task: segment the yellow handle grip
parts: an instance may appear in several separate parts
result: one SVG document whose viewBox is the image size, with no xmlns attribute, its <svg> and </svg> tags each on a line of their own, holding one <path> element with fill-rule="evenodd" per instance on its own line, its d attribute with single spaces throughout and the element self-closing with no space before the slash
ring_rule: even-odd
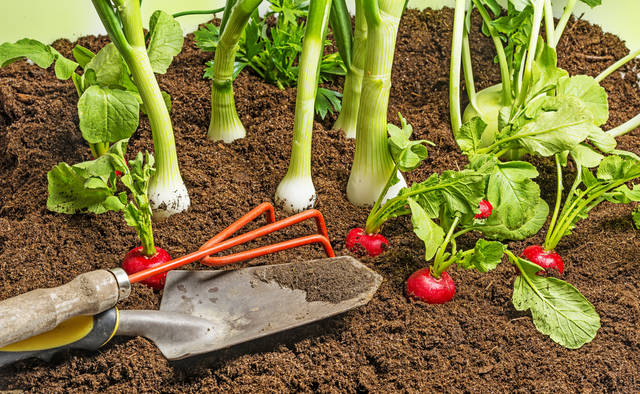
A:
<svg viewBox="0 0 640 394">
<path fill-rule="evenodd" d="M 113 337 L 117 330 L 119 321 L 119 313 L 115 307 L 93 316 L 77 316 L 63 322 L 52 330 L 0 348 L 0 367 L 21 360 L 32 357 L 37 357 L 47 361 L 57 353 L 71 349 L 95 350 L 107 343 Z"/>
</svg>

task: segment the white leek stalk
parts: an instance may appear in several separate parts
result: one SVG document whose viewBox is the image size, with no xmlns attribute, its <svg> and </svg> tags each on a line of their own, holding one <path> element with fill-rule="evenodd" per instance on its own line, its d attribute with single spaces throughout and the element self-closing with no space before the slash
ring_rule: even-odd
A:
<svg viewBox="0 0 640 394">
<path fill-rule="evenodd" d="M 331 5 L 331 0 L 311 0 L 300 61 L 296 101 L 293 138 L 291 156 L 288 171 L 276 190 L 275 199 L 277 204 L 282 205 L 285 210 L 290 213 L 298 212 L 314 206 L 316 199 L 316 193 L 311 174 L 311 149 L 314 114 L 314 106 L 318 83 L 320 63 L 322 55 Z"/>
<path fill-rule="evenodd" d="M 213 78 L 211 94 L 211 115 L 208 133 L 208 138 L 214 141 L 222 140 L 226 143 L 245 137 L 246 131 L 236 111 L 233 88 L 233 75 L 235 58 L 239 40 L 248 22 L 251 15 L 261 2 L 261 0 L 239 0 L 232 7 L 216 48 L 213 65 Z"/>
<path fill-rule="evenodd" d="M 353 204 L 362 206 L 373 205 L 385 186 L 387 181 L 393 170 L 394 163 L 387 146 L 387 113 L 391 82 L 391 74 L 397 33 L 400 19 L 404 9 L 404 1 L 392 0 L 363 0 L 363 9 L 367 23 L 367 46 L 361 97 L 357 123 L 355 156 L 347 187 L 347 197 Z M 385 200 L 393 197 L 407 184 L 399 173 L 400 181 L 388 190 Z"/>
</svg>

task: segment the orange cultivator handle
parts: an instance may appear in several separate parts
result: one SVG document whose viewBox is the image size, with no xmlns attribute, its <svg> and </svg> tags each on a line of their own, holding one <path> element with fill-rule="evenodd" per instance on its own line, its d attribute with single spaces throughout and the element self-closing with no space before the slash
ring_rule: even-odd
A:
<svg viewBox="0 0 640 394">
<path fill-rule="evenodd" d="M 129 276 L 129 281 L 133 283 L 141 281 L 151 277 L 199 260 L 207 266 L 221 266 L 308 244 L 321 243 L 328 257 L 336 257 L 329 241 L 324 219 L 321 213 L 317 210 L 313 209 L 305 211 L 275 222 L 275 215 L 273 206 L 266 202 L 261 204 L 206 242 L 198 251 L 175 259 L 154 267 L 136 273 Z M 301 237 L 286 241 L 224 256 L 213 257 L 212 255 L 230 248 L 250 241 L 311 218 L 315 218 L 317 229 L 317 234 Z M 263 213 L 268 223 L 259 228 L 232 238 L 227 239 Z"/>
</svg>

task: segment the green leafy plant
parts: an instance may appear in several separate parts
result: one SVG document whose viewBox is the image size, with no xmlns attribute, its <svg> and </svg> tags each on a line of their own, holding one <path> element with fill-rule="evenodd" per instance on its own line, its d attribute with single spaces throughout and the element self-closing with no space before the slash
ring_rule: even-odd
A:
<svg viewBox="0 0 640 394">
<path fill-rule="evenodd" d="M 588 212 L 604 200 L 621 203 L 637 201 L 638 195 L 623 184 L 639 176 L 634 172 L 636 158 L 628 152 L 616 150 L 616 136 L 623 134 L 633 128 L 634 119 L 616 129 L 605 132 L 600 128 L 609 118 L 607 93 L 598 83 L 634 56 L 635 52 L 613 65 L 595 78 L 583 75 L 569 77 L 567 72 L 557 67 L 555 47 L 558 37 L 551 18 L 546 19 L 547 43 L 537 37 L 536 24 L 540 24 L 541 3 L 518 10 L 510 4 L 507 16 L 492 22 L 484 16 L 486 27 L 510 33 L 506 52 L 511 63 L 524 62 L 531 65 L 524 69 L 524 76 L 516 81 L 511 105 L 501 105 L 497 117 L 497 130 L 493 130 L 477 115 L 453 132 L 462 152 L 472 157 L 479 154 L 488 154 L 500 157 L 510 152 L 526 153 L 546 157 L 554 157 L 557 169 L 557 189 L 555 206 L 544 245 L 532 245 L 523 250 L 523 256 L 546 269 L 553 268 L 562 273 L 564 266 L 562 258 L 554 250 L 561 238 L 569 233 L 578 220 L 587 217 Z M 562 167 L 566 166 L 569 156 L 575 162 L 577 171 L 574 182 L 563 205 Z M 595 177 L 589 169 L 598 167 Z M 524 38 L 528 38 L 528 54 Z M 483 5 L 474 1 L 478 9 Z M 457 8 L 458 18 L 462 10 Z M 523 23 L 529 18 L 531 23 Z M 551 4 L 546 0 L 545 7 Z"/>
<path fill-rule="evenodd" d="M 497 16 L 501 9 L 494 1 L 474 0 L 473 4 L 479 10 L 484 22 L 482 27 L 492 38 L 496 47 L 502 75 L 502 83 L 477 94 L 474 90 L 468 39 L 470 10 L 465 11 L 464 2 L 457 2 L 454 19 L 454 35 L 452 47 L 450 108 L 454 136 L 462 152 L 471 158 L 477 155 L 491 155 L 501 163 L 498 168 L 506 166 L 527 168 L 530 173 L 538 175 L 534 167 L 523 162 L 501 162 L 526 154 L 548 157 L 569 153 L 588 167 L 597 166 L 603 155 L 615 153 L 616 142 L 613 133 L 604 132 L 601 127 L 608 119 L 607 94 L 595 78 L 581 75 L 570 77 L 566 71 L 558 67 L 555 46 L 562 31 L 562 19 L 556 28 L 551 18 L 545 19 L 547 41 L 538 36 L 544 12 L 550 15 L 550 1 L 544 0 L 529 3 L 509 2 L 506 15 L 492 20 L 486 6 Z M 530 180 L 526 188 L 513 179 L 509 183 L 519 204 L 505 206 L 514 212 L 515 219 L 508 221 L 512 230 L 499 235 L 514 239 L 521 239 L 537 232 L 541 227 L 548 212 L 545 202 L 533 193 L 522 194 L 524 190 L 535 190 Z M 459 94 L 460 65 L 462 61 L 470 104 L 465 111 L 464 117 L 460 117 Z M 571 12 L 573 5 L 568 4 L 564 12 Z M 589 2 L 593 7 L 598 2 Z M 492 181 L 499 180 L 496 174 Z"/>
<path fill-rule="evenodd" d="M 453 265 L 485 273 L 497 268 L 505 253 L 519 271 L 514 287 L 513 302 L 517 310 L 530 310 L 535 324 L 539 331 L 566 347 L 577 348 L 592 340 L 599 329 L 599 318 L 594 308 L 574 287 L 560 279 L 534 275 L 548 270 L 525 259 L 517 257 L 498 239 L 522 239 L 538 231 L 547 218 L 548 206 L 539 197 L 539 187 L 531 180 L 539 174 L 530 163 L 517 161 L 503 163 L 492 154 L 477 154 L 470 157 L 470 162 L 464 169 L 456 171 L 450 170 L 429 177 L 400 190 L 398 195 L 381 203 L 387 188 L 398 181 L 394 171 L 370 213 L 364 229 L 357 228 L 350 231 L 344 244 L 354 253 L 375 256 L 389 247 L 388 242 L 378 233 L 385 222 L 398 216 L 411 215 L 414 233 L 425 244 L 425 261 L 431 261 L 430 267 L 416 271 L 406 280 L 407 295 L 411 298 L 430 303 L 446 303 L 455 295 L 455 283 L 447 271 Z M 417 168 L 427 156 L 426 140 L 410 141 L 412 129 L 401 117 L 401 128 L 390 125 L 388 144 L 389 150 L 396 164 L 394 170 L 407 171 Z M 459 249 L 457 238 L 472 231 L 483 235 L 471 249 Z"/>
<path fill-rule="evenodd" d="M 640 201 L 640 186 L 634 185 L 631 189 L 626 183 L 640 178 L 640 158 L 632 154 L 624 152 L 618 152 L 618 154 L 597 159 L 599 164 L 595 173 L 591 171 L 582 159 L 573 155 L 577 170 L 574 182 L 562 203 L 563 186 L 562 179 L 562 168 L 566 163 L 566 159 L 559 155 L 556 157 L 557 175 L 557 193 L 556 204 L 546 236 L 539 253 L 543 255 L 553 255 L 560 267 L 564 267 L 564 263 L 560 257 L 554 250 L 563 237 L 570 234 L 580 220 L 587 218 L 590 211 L 604 201 L 623 204 Z"/>
<path fill-rule="evenodd" d="M 472 249 L 459 250 L 455 239 L 468 231 L 491 232 L 491 225 L 484 226 L 501 213 L 494 211 L 484 215 L 476 213 L 484 194 L 482 178 L 495 173 L 486 162 L 481 168 L 474 170 L 468 168 L 458 172 L 446 171 L 437 179 L 437 175 L 430 176 L 434 185 L 447 185 L 436 189 L 422 188 L 421 192 L 411 196 L 408 200 L 415 234 L 425 243 L 425 259 L 434 261 L 429 269 L 417 271 L 407 281 L 407 293 L 410 297 L 432 303 L 442 303 L 451 299 L 455 291 L 454 283 L 446 271 L 453 263 L 465 269 L 474 269 L 483 273 L 498 267 L 505 252 L 510 260 L 520 271 L 515 280 L 512 301 L 517 310 L 530 310 L 536 328 L 556 342 L 568 348 L 578 348 L 594 338 L 600 326 L 600 319 L 592 304 L 571 285 L 557 278 L 535 275 L 545 271 L 543 267 L 516 256 L 498 241 L 490 241 L 480 238 Z"/>
<path fill-rule="evenodd" d="M 56 77 L 65 80 L 72 78 L 79 96 L 78 105 L 79 127 L 95 159 L 107 151 L 110 144 L 130 137 L 138 127 L 140 109 L 148 115 L 151 125 L 158 164 L 158 172 L 151 180 L 150 197 L 157 216 L 163 217 L 186 209 L 189 205 L 189 197 L 180 175 L 169 113 L 171 102 L 169 94 L 159 89 L 154 73 L 165 73 L 173 59 L 181 50 L 183 41 L 182 31 L 177 21 L 171 16 L 162 11 L 155 11 L 150 20 L 150 30 L 144 37 L 139 12 L 139 4 L 134 1 L 119 1 L 113 2 L 98 0 L 94 3 L 112 39 L 112 43 L 108 44 L 95 54 L 78 44 L 72 51 L 75 61 L 65 58 L 52 47 L 30 39 L 23 39 L 15 43 L 0 44 L 0 67 L 25 57 L 41 67 L 48 67 L 55 62 Z M 76 72 L 79 66 L 83 73 Z"/>
<path fill-rule="evenodd" d="M 48 176 L 49 183 L 48 190 L 47 208 L 54 212 L 69 214 L 81 213 L 86 212 L 99 214 L 109 211 L 123 212 L 126 220 L 138 231 L 142 243 L 149 254 L 155 253 L 153 249 L 153 239 L 151 221 L 151 210 L 147 194 L 150 177 L 155 173 L 153 154 L 139 152 L 136 158 L 127 162 L 125 156 L 128 139 L 123 139 L 114 144 L 100 157 L 93 160 L 72 165 L 62 162 L 49 171 Z M 131 197 L 124 191 L 118 192 L 118 182 L 126 187 Z M 116 171 L 122 174 L 117 176 Z"/>
<path fill-rule="evenodd" d="M 546 47 L 554 51 L 577 1 L 568 2 L 558 26 L 554 26 L 551 0 L 534 0 L 530 1 L 508 0 L 506 15 L 501 15 L 502 9 L 496 0 L 472 0 L 472 5 L 467 11 L 465 1 L 457 0 L 454 27 L 454 37 L 452 43 L 452 52 L 450 86 L 450 105 L 452 125 L 455 134 L 462 124 L 479 115 L 488 126 L 488 132 L 483 143 L 490 143 L 491 139 L 500 129 L 498 122 L 499 116 L 504 107 L 509 107 L 511 118 L 519 113 L 527 101 L 543 92 L 545 79 L 554 77 L 550 72 L 559 71 L 552 68 L 540 68 L 535 65 L 549 61 L 549 51 L 543 51 Z M 474 83 L 469 44 L 470 18 L 473 7 L 477 9 L 483 20 L 483 32 L 491 37 L 495 47 L 501 74 L 501 83 L 476 93 Z M 464 70 L 464 76 L 470 103 L 462 117 L 460 113 L 459 91 L 460 69 L 461 62 Z M 539 35 L 544 17 L 546 42 Z M 593 7 L 600 4 L 600 0 L 585 0 L 584 2 Z M 497 16 L 492 19 L 490 12 Z"/>
<path fill-rule="evenodd" d="M 145 38 L 140 12 L 140 2 L 136 0 L 91 0 L 115 48 L 125 62 L 118 60 L 123 68 L 127 69 L 140 97 L 144 111 L 148 116 L 153 136 L 155 156 L 157 160 L 157 171 L 150 181 L 149 188 L 149 200 L 156 216 L 162 218 L 186 210 L 191 203 L 179 170 L 174 135 L 166 99 L 167 95 L 163 95 L 155 77 L 155 73 L 164 74 L 175 56 L 181 51 L 184 39 L 182 30 L 178 22 L 170 15 L 161 11 L 154 12 L 150 18 L 149 31 Z"/>
<path fill-rule="evenodd" d="M 576 118 L 569 118 L 567 111 L 585 112 L 590 111 L 596 127 L 604 124 L 608 117 L 605 91 L 598 85 L 602 80 L 640 54 L 640 50 L 636 50 L 612 65 L 595 78 L 582 75 L 570 77 L 566 71 L 557 67 L 556 47 L 578 0 L 569 0 L 557 25 L 553 23 L 551 0 L 537 0 L 529 2 L 509 0 L 506 15 L 500 16 L 502 9 L 494 0 L 472 0 L 473 6 L 467 10 L 464 1 L 458 0 L 456 4 L 450 80 L 450 108 L 453 132 L 457 135 L 463 123 L 468 123 L 478 116 L 487 126 L 478 144 L 481 149 L 495 144 L 505 132 L 504 127 L 512 129 L 524 126 L 525 119 L 536 121 L 535 112 L 543 105 L 550 106 L 549 100 L 545 102 L 544 96 L 551 95 L 556 97 L 556 106 L 564 106 L 565 112 L 554 117 L 547 113 L 543 116 L 549 121 L 554 120 L 569 124 L 580 120 Z M 501 73 L 501 83 L 476 93 L 474 84 L 469 45 L 470 15 L 473 8 L 478 10 L 483 20 L 483 32 L 491 37 L 498 53 L 496 57 Z M 626 123 L 606 132 L 610 137 L 616 137 L 626 133 L 640 125 L 640 114 Z M 470 103 L 461 116 L 459 94 L 460 68 L 461 64 Z M 532 150 L 507 149 L 498 153 L 518 157 Z M 587 137 L 596 145 L 599 139 L 605 139 L 600 129 Z M 580 0 L 593 8 L 600 4 L 601 0 Z M 546 32 L 544 40 L 539 34 L 543 23 Z M 575 123 L 574 130 L 583 127 Z M 612 138 L 605 142 L 611 146 Z M 582 116 L 584 122 L 590 116 Z M 548 150 L 544 156 L 552 156 Z M 586 126 L 585 130 L 595 128 Z M 494 20 L 490 13 L 497 16 Z"/>
<path fill-rule="evenodd" d="M 484 155 L 497 163 L 499 167 L 520 167 L 518 174 L 537 173 L 534 167 L 524 162 L 500 162 L 504 158 L 519 157 L 526 153 L 555 159 L 558 180 L 556 202 L 544 244 L 528 246 L 519 258 L 506 250 L 510 260 L 521 271 L 514 287 L 514 305 L 519 310 L 530 309 L 537 328 L 564 346 L 575 348 L 591 340 L 599 327 L 599 319 L 593 307 L 571 286 L 555 278 L 536 276 L 539 272 L 554 270 L 561 274 L 565 268 L 562 258 L 553 250 L 562 237 L 569 234 L 579 220 L 586 218 L 590 210 L 603 201 L 626 203 L 640 199 L 635 186 L 632 190 L 625 184 L 639 176 L 637 156 L 616 149 L 616 137 L 638 126 L 636 118 L 606 133 L 600 128 L 608 119 L 607 93 L 599 84 L 601 80 L 634 57 L 634 53 L 611 66 L 596 78 L 582 75 L 570 77 L 566 71 L 557 67 L 555 47 L 576 1 L 569 2 L 558 24 L 554 26 L 550 0 L 541 0 L 529 2 L 509 1 L 506 14 L 492 20 L 486 7 L 496 16 L 502 11 L 496 2 L 485 0 L 472 0 L 483 19 L 483 31 L 494 40 L 503 83 L 475 94 L 471 67 L 468 36 L 470 9 L 465 13 L 464 1 L 456 1 L 451 69 L 451 116 L 454 135 L 462 151 L 470 157 L 471 166 Z M 545 220 L 548 209 L 535 193 L 524 193 L 524 183 L 512 180 L 502 186 L 510 185 L 514 196 L 521 195 L 509 209 L 525 225 L 522 237 L 538 232 Z M 575 162 L 577 171 L 574 182 L 563 203 L 562 168 L 567 165 L 569 156 Z M 460 115 L 458 82 L 461 62 L 470 102 L 463 116 Z M 544 16 L 545 40 L 538 36 Z M 497 238 L 508 236 L 509 231 L 493 235 Z M 601 1 L 584 1 L 591 6 L 597 6 Z M 598 167 L 594 173 L 589 169 Z"/>
<path fill-rule="evenodd" d="M 54 212 L 69 214 L 86 213 L 101 214 L 110 211 L 122 212 L 125 222 L 136 230 L 141 246 L 129 251 L 123 262 L 123 266 L 128 273 L 135 272 L 130 269 L 133 264 L 137 267 L 136 271 L 170 260 L 168 253 L 155 245 L 152 226 L 152 211 L 148 197 L 148 191 L 150 180 L 155 172 L 153 155 L 139 152 L 134 160 L 126 161 L 125 156 L 128 139 L 122 139 L 113 144 L 103 155 L 96 159 L 72 165 L 62 162 L 48 172 L 48 191 L 47 208 Z M 164 286 L 165 273 L 142 282 L 159 290 Z M 127 191 L 120 191 L 118 185 L 124 186 Z"/>
</svg>

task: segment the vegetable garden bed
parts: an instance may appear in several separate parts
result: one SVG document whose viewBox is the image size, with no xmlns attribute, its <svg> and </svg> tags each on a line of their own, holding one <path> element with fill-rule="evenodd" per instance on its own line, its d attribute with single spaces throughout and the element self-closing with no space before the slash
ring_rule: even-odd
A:
<svg viewBox="0 0 640 394">
<path fill-rule="evenodd" d="M 390 221 L 382 231 L 394 248 L 376 257 L 362 260 L 386 278 L 372 302 L 359 309 L 270 340 L 259 341 L 221 359 L 174 365 L 167 362 L 152 343 L 142 338 L 117 338 L 98 352 L 75 352 L 54 358 L 52 363 L 28 360 L 0 369 L 0 388 L 51 392 L 127 390 L 175 392 L 232 391 L 379 391 L 412 390 L 437 391 L 575 391 L 640 391 L 640 275 L 635 267 L 640 259 L 640 242 L 631 220 L 632 205 L 602 203 L 557 246 L 566 261 L 562 279 L 576 286 L 599 312 L 602 326 L 594 340 L 577 350 L 567 350 L 535 330 L 529 313 L 516 312 L 511 301 L 515 271 L 510 264 L 502 264 L 488 274 L 454 268 L 449 271 L 458 284 L 454 300 L 442 306 L 408 302 L 402 289 L 409 274 L 425 266 L 423 243 L 413 235 L 410 217 Z M 60 161 L 75 163 L 91 159 L 78 127 L 77 93 L 71 81 L 57 81 L 52 68 L 44 70 L 21 61 L 0 70 L 0 300 L 37 288 L 56 286 L 90 270 L 115 266 L 126 250 L 138 245 L 135 231 L 125 226 L 115 211 L 100 215 L 60 215 L 46 210 L 47 172 Z M 271 200 L 288 167 L 295 106 L 295 88 L 280 90 L 244 70 L 233 84 L 238 112 L 248 136 L 229 145 L 206 140 L 210 107 L 210 82 L 201 78 L 205 62 L 213 56 L 197 49 L 191 34 L 166 74 L 158 76 L 161 88 L 171 94 L 173 106 L 171 111 L 181 171 L 191 199 L 191 209 L 154 225 L 156 241 L 176 257 L 197 249 L 206 240 L 259 203 Z M 453 139 L 449 121 L 448 88 L 453 11 L 408 11 L 400 22 L 388 117 L 395 124 L 398 111 L 414 126 L 414 139 L 427 139 L 436 143 L 422 167 L 406 175 L 408 181 L 422 181 L 434 172 L 463 168 L 467 161 Z M 317 208 L 324 213 L 332 243 L 338 255 L 347 253 L 342 236 L 365 221 L 369 210 L 352 206 L 345 195 L 355 142 L 330 129 L 336 114 L 314 124 L 312 167 L 318 198 Z M 571 19 L 558 46 L 558 65 L 573 74 L 595 75 L 629 52 L 622 41 L 585 22 Z M 638 60 L 601 82 L 609 96 L 610 116 L 605 131 L 640 113 L 640 87 L 636 76 Z M 499 69 L 492 64 L 495 51 L 490 40 L 475 33 L 471 45 L 477 88 L 485 88 L 500 81 Z M 553 207 L 556 189 L 554 160 L 534 158 L 543 198 Z M 134 286 L 132 296 L 118 307 L 125 309 L 157 309 L 161 295 L 147 287 Z M 248 264 L 290 262 L 321 257 L 318 247 L 307 246 L 256 260 Z M 153 148 L 148 120 L 145 115 L 129 144 L 130 155 Z M 618 138 L 618 148 L 640 154 L 640 137 L 634 133 Z M 110 41 L 105 37 L 84 37 L 77 42 L 95 52 Z M 529 240 L 509 243 L 510 249 L 518 253 L 528 245 L 543 242 L 544 230 Z M 270 238 L 268 242 L 289 239 L 306 226 L 298 225 Z M 73 44 L 59 40 L 53 47 L 69 58 Z M 459 237 L 459 245 L 472 249 L 476 239 L 472 234 Z"/>
</svg>

